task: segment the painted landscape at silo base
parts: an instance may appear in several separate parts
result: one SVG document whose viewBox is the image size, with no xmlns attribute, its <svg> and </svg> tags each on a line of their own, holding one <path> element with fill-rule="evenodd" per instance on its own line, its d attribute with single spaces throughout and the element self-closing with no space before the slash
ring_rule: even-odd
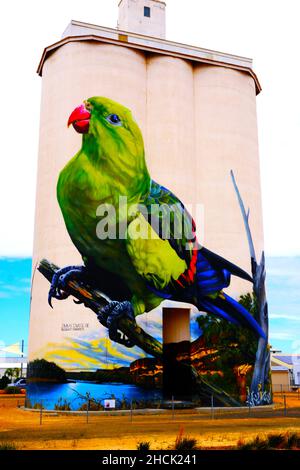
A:
<svg viewBox="0 0 300 470">
<path fill-rule="evenodd" d="M 113 399 L 118 408 L 161 406 L 175 400 L 187 405 L 218 406 L 266 405 L 272 402 L 268 337 L 268 312 L 264 284 L 265 277 L 264 256 L 257 262 L 253 244 L 250 243 L 252 274 L 197 243 L 195 223 L 183 203 L 168 189 L 152 180 L 147 168 L 142 134 L 130 111 L 123 106 L 107 98 L 96 97 L 86 100 L 72 112 L 68 122 L 82 137 L 82 146 L 58 175 L 57 197 L 68 235 L 83 259 L 83 264 L 60 267 L 45 259 L 40 259 L 36 275 L 43 275 L 49 282 L 48 304 L 53 308 L 57 302 L 64 303 L 69 296 L 86 309 L 83 321 L 95 314 L 100 326 L 72 337 L 72 332 L 56 342 L 46 342 L 41 350 L 32 352 L 28 370 L 27 406 L 61 410 L 103 409 L 106 399 Z M 194 306 L 186 329 L 176 314 L 166 333 L 161 308 L 169 303 Z M 236 300 L 225 292 L 233 275 L 249 282 L 249 293 Z M 246 213 L 233 173 L 232 179 L 242 214 Z M 252 238 L 246 214 L 244 220 L 247 236 Z"/>
<path fill-rule="evenodd" d="M 29 364 L 28 373 L 29 383 L 27 391 L 27 406 L 38 408 L 42 405 L 45 409 L 77 410 L 85 410 L 88 402 L 91 410 L 100 410 L 104 408 L 105 400 L 111 398 L 116 399 L 116 407 L 122 409 L 154 407 L 160 407 L 173 399 L 198 406 L 211 406 L 212 399 L 215 406 L 248 406 L 258 341 L 254 334 L 251 338 L 247 329 L 233 326 L 226 322 L 209 315 L 195 315 L 191 319 L 192 341 L 164 345 L 161 359 L 148 356 L 140 349 L 136 347 L 128 349 L 124 346 L 116 344 L 107 337 L 97 340 L 80 339 L 72 340 L 68 339 L 62 344 L 49 344 L 43 359 L 34 360 Z M 256 401 L 250 404 L 267 404 L 271 402 L 271 387 L 266 392 L 260 391 Z M 161 339 L 159 332 L 159 321 L 151 329 L 151 334 L 157 328 L 157 341 Z"/>
</svg>

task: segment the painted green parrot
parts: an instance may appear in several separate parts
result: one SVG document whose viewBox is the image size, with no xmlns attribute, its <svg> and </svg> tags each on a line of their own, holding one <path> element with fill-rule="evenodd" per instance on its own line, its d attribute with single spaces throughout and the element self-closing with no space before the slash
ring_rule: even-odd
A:
<svg viewBox="0 0 300 470">
<path fill-rule="evenodd" d="M 266 335 L 249 312 L 222 290 L 229 286 L 232 274 L 252 282 L 251 277 L 243 270 L 221 257 L 198 245 L 195 234 L 195 224 L 182 203 L 172 192 L 151 179 L 147 168 L 142 134 L 129 109 L 107 98 L 95 97 L 88 99 L 73 111 L 67 124 L 83 135 L 81 148 L 60 173 L 57 186 L 57 197 L 69 235 L 83 258 L 84 266 L 68 266 L 60 270 L 53 278 L 48 299 L 50 306 L 52 298 L 62 299 L 66 297 L 64 287 L 71 278 L 81 279 L 88 275 L 112 301 L 100 312 L 105 316 L 110 338 L 131 347 L 129 339 L 121 337 L 118 327 L 119 317 L 126 316 L 134 320 L 136 316 L 153 309 L 166 299 L 192 303 L 201 311 L 210 312 L 235 324 L 245 326 L 262 336 Z M 120 198 L 126 200 L 128 204 L 120 204 Z M 183 226 L 190 228 L 182 231 Z M 105 232 L 105 226 L 111 228 Z"/>
</svg>

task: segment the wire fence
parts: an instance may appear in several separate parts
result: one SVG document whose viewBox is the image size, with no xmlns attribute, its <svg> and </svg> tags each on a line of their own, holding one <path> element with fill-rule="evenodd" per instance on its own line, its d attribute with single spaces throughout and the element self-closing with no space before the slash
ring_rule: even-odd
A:
<svg viewBox="0 0 300 470">
<path fill-rule="evenodd" d="M 288 392 L 294 392 L 298 393 L 299 396 L 300 394 L 300 385 L 292 385 L 289 383 L 286 383 L 282 384 L 274 384 L 272 385 L 273 393 L 280 393 L 282 394 Z"/>
<path fill-rule="evenodd" d="M 55 406 L 53 406 L 53 400 L 45 398 L 36 401 L 33 405 L 28 398 L 22 399 L 18 398 L 17 406 L 22 407 L 36 413 L 37 417 L 37 424 L 41 425 L 56 417 L 63 419 L 72 419 L 79 423 L 91 424 L 95 424 L 100 420 L 115 416 L 121 417 L 129 422 L 133 422 L 142 418 L 145 414 L 152 415 L 157 422 L 178 422 L 187 420 L 217 420 L 253 418 L 258 419 L 279 417 L 300 418 L 300 395 L 298 390 L 289 392 L 274 392 L 274 404 L 266 406 L 220 407 L 215 406 L 214 397 L 211 395 L 211 406 L 203 407 L 191 407 L 191 404 L 186 404 L 172 399 L 168 401 L 154 400 L 150 403 L 142 403 L 135 400 L 124 397 L 120 400 L 115 398 L 105 398 L 96 400 L 91 397 L 81 398 L 80 403 L 77 399 L 76 407 L 65 399 L 58 400 Z"/>
</svg>

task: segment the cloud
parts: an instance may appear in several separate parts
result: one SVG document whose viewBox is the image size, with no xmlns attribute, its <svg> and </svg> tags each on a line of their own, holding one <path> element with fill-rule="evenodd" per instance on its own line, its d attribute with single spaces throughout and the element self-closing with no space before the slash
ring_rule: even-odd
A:
<svg viewBox="0 0 300 470">
<path fill-rule="evenodd" d="M 109 338 L 94 339 L 89 341 L 85 341 L 78 339 L 67 338 L 64 342 L 49 343 L 41 350 L 35 353 L 33 357 L 38 358 L 42 357 L 49 361 L 53 361 L 60 366 L 66 369 L 89 370 L 94 370 L 99 368 L 112 369 L 116 367 L 128 366 L 135 360 L 146 356 L 146 354 L 137 347 L 128 349 L 124 346 L 111 342 Z"/>
<path fill-rule="evenodd" d="M 284 331 L 286 332 L 280 331 L 282 332 L 277 331 L 279 332 L 270 332 L 270 339 L 271 341 L 275 339 L 276 340 L 294 340 L 293 334 L 290 332 Z"/>
<path fill-rule="evenodd" d="M 0 291 L 0 299 L 3 298 L 1 299 L 13 298 L 14 296 L 18 296 L 24 294 L 29 294 L 31 289 L 30 286 L 23 286 L 23 287 L 8 285 L 1 285 L 1 289 L 4 289 Z"/>
<path fill-rule="evenodd" d="M 0 298 L 9 298 L 12 296 L 10 294 L 6 292 L 1 292 L 0 290 Z"/>
<path fill-rule="evenodd" d="M 277 314 L 275 313 L 269 314 L 269 317 L 272 321 L 272 319 L 280 319 L 293 321 L 298 322 L 300 322 L 300 312 L 299 310 L 299 315 L 287 314 Z"/>
</svg>

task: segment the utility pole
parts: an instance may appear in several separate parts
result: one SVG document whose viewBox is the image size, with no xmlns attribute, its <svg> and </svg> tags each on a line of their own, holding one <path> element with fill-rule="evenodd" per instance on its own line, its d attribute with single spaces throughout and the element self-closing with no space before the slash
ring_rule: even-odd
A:
<svg viewBox="0 0 300 470">
<path fill-rule="evenodd" d="M 21 372 L 20 376 L 22 379 L 23 375 L 23 362 L 22 360 L 24 356 L 24 339 L 22 339 L 21 342 Z"/>
</svg>

